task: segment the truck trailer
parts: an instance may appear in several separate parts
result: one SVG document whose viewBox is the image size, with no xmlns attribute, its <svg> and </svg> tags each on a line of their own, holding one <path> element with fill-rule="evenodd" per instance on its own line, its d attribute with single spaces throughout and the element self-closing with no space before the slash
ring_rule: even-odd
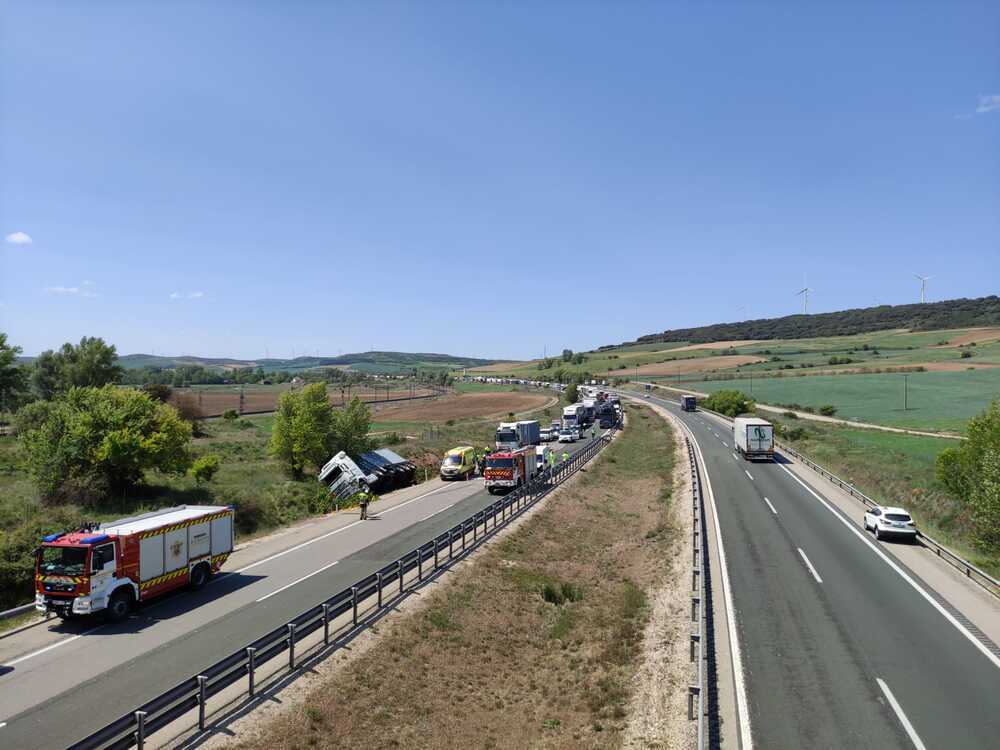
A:
<svg viewBox="0 0 1000 750">
<path fill-rule="evenodd" d="M 345 499 L 351 497 L 363 489 L 378 493 L 383 493 L 415 484 L 416 468 L 414 464 L 390 450 L 383 448 L 361 454 L 356 461 L 342 451 L 333 456 L 321 469 L 318 475 L 318 480 L 328 486 L 329 493 L 339 499 Z"/>
<path fill-rule="evenodd" d="M 733 424 L 734 443 L 742 457 L 747 460 L 763 459 L 768 460 L 773 459 L 774 442 L 773 437 L 773 425 L 765 420 L 754 417 L 736 417 Z"/>
<path fill-rule="evenodd" d="M 680 403 L 682 411 L 696 411 L 696 400 L 695 396 L 689 394 L 685 394 L 680 397 Z"/>
<path fill-rule="evenodd" d="M 89 524 L 76 531 L 46 535 L 36 553 L 35 569 L 36 611 L 55 613 L 64 618 L 104 611 L 109 620 L 116 621 L 124 619 L 135 605 L 186 586 L 196 590 L 203 587 L 229 556 L 234 546 L 234 508 L 230 506 L 191 506 L 183 505 L 102 524 Z"/>
</svg>

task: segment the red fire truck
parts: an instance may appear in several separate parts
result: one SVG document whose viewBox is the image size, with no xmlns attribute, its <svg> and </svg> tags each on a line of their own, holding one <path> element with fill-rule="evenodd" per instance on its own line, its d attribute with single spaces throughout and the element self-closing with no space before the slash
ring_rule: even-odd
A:
<svg viewBox="0 0 1000 750">
<path fill-rule="evenodd" d="M 123 619 L 137 602 L 145 601 L 181 587 L 201 588 L 222 565 L 232 551 L 234 543 L 234 508 L 229 506 L 179 506 L 99 525 L 90 523 L 79 531 L 46 535 L 36 552 L 35 575 L 37 611 L 53 611 L 63 618 L 103 611 L 112 621 Z"/>
<path fill-rule="evenodd" d="M 499 490 L 512 490 L 522 485 L 537 473 L 536 451 L 533 445 L 515 450 L 498 451 L 487 456 L 484 472 L 485 485 L 488 491 L 492 494 Z"/>
</svg>

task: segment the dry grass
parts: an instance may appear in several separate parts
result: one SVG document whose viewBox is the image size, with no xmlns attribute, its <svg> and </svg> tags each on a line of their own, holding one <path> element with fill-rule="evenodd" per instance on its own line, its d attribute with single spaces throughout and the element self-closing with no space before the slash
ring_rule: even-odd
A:
<svg viewBox="0 0 1000 750">
<path fill-rule="evenodd" d="M 707 372 L 732 368 L 743 365 L 761 362 L 766 360 L 760 357 L 747 355 L 724 355 L 720 356 L 710 356 L 641 365 L 637 369 L 639 377 L 661 375 L 680 375 Z M 624 371 L 611 371 L 607 375 L 624 374 L 632 375 L 636 373 L 636 368 L 629 368 Z"/>
<path fill-rule="evenodd" d="M 265 725 L 258 737 L 240 746 L 264 750 L 311 747 L 406 747 L 543 748 L 618 747 L 622 742 L 632 681 L 642 656 L 648 592 L 663 580 L 677 533 L 671 521 L 673 446 L 669 426 L 646 408 L 631 408 L 631 426 L 573 486 L 556 494 L 519 529 L 481 553 L 476 563 L 457 573 L 451 584 L 428 594 L 427 605 L 385 634 L 375 649 L 349 662 L 310 694 L 305 702 Z"/>
<path fill-rule="evenodd" d="M 947 344 L 935 348 L 955 348 L 973 343 L 977 344 L 994 341 L 1000 339 L 1000 327 L 982 328 L 970 329 L 957 336 L 949 339 Z"/>
<path fill-rule="evenodd" d="M 727 340 L 713 342 L 687 345 L 670 349 L 670 353 L 700 350 L 722 350 L 732 348 L 748 346 L 764 342 L 764 340 Z"/>
</svg>

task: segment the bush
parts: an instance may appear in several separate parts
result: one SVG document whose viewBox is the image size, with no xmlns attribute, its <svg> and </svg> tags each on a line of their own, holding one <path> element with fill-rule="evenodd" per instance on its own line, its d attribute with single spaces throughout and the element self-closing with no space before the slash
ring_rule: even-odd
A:
<svg viewBox="0 0 1000 750">
<path fill-rule="evenodd" d="M 793 411 L 785 411 L 784 413 L 783 411 L 783 416 L 790 419 L 798 419 L 798 415 Z"/>
<path fill-rule="evenodd" d="M 702 401 L 702 405 L 709 410 L 715 411 L 730 417 L 734 417 L 753 411 L 754 403 L 752 399 L 742 392 L 734 390 L 719 390 Z"/>
<path fill-rule="evenodd" d="M 974 355 L 971 351 L 967 350 L 963 350 L 961 353 L 961 358 L 970 358 Z"/>
<path fill-rule="evenodd" d="M 206 483 L 211 481 L 220 468 L 221 462 L 219 456 L 212 454 L 207 454 L 195 460 L 189 472 L 198 484 Z"/>
<path fill-rule="evenodd" d="M 837 408 L 832 405 L 827 404 L 819 407 L 818 411 L 820 415 L 831 417 L 836 414 Z"/>
<path fill-rule="evenodd" d="M 236 420 L 240 417 L 236 409 L 227 409 L 222 416 L 226 421 L 231 422 Z"/>
<path fill-rule="evenodd" d="M 403 442 L 403 438 L 396 432 L 391 432 L 380 436 L 380 441 L 383 446 L 396 445 Z"/>
<path fill-rule="evenodd" d="M 148 394 L 152 398 L 162 403 L 169 402 L 173 392 L 169 385 L 157 383 L 147 383 L 141 387 L 141 390 Z"/>
<path fill-rule="evenodd" d="M 802 440 L 806 435 L 806 430 L 802 427 L 797 426 L 786 430 L 785 436 L 788 440 L 793 441 Z"/>
</svg>

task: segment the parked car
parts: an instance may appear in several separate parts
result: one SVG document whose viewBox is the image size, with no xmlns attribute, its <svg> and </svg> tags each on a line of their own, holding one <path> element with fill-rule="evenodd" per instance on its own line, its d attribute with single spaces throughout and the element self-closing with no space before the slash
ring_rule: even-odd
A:
<svg viewBox="0 0 1000 750">
<path fill-rule="evenodd" d="M 550 442 L 556 440 L 558 437 L 558 431 L 552 430 L 551 428 L 547 428 L 540 431 L 540 438 L 542 442 Z"/>
<path fill-rule="evenodd" d="M 905 537 L 912 541 L 916 538 L 917 530 L 910 514 L 902 508 L 887 506 L 875 506 L 865 512 L 863 521 L 865 530 L 873 531 L 877 539 L 890 536 Z"/>
<path fill-rule="evenodd" d="M 570 443 L 575 442 L 578 438 L 578 433 L 577 429 L 568 428 L 560 430 L 558 442 L 563 443 Z"/>
</svg>

